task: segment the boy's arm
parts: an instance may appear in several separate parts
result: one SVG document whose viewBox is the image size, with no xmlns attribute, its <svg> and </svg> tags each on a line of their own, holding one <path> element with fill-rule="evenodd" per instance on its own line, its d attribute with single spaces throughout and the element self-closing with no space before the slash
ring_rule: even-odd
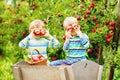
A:
<svg viewBox="0 0 120 80">
<path fill-rule="evenodd" d="M 27 48 L 28 42 L 31 38 L 29 34 L 28 36 L 24 38 L 24 39 L 19 42 L 19 47 L 26 48 Z"/>
<path fill-rule="evenodd" d="M 53 36 L 49 35 L 49 42 L 48 46 L 52 48 L 59 47 L 60 46 L 60 42 L 55 38 Z"/>
<path fill-rule="evenodd" d="M 68 50 L 69 48 L 69 43 L 67 42 L 65 42 L 63 46 L 63 50 Z"/>
<path fill-rule="evenodd" d="M 85 49 L 89 48 L 90 43 L 89 45 L 89 39 L 87 35 L 82 33 L 80 29 L 77 27 L 76 30 L 76 32 L 80 38 L 80 42 L 81 44 Z"/>
<path fill-rule="evenodd" d="M 90 45 L 88 36 L 85 34 L 84 33 L 80 39 L 81 44 L 85 49 L 89 48 Z"/>
<path fill-rule="evenodd" d="M 68 50 L 69 48 L 69 43 L 71 35 L 71 30 L 67 31 L 66 32 L 66 38 L 63 46 L 63 50 Z"/>
<path fill-rule="evenodd" d="M 68 50 L 69 48 L 69 42 L 70 38 L 69 40 L 70 37 L 67 36 L 63 46 L 63 50 Z"/>
</svg>

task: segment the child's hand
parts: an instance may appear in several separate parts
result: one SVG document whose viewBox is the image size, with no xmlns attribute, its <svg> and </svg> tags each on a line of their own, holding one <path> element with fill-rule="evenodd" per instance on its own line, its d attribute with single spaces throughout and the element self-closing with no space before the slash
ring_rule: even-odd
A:
<svg viewBox="0 0 120 80">
<path fill-rule="evenodd" d="M 30 35 L 32 38 L 36 38 L 36 39 L 40 37 L 41 36 L 37 35 L 36 34 L 40 32 L 38 31 L 35 32 L 37 33 L 35 34 L 34 30 L 33 29 L 30 33 Z"/>
<path fill-rule="evenodd" d="M 80 29 L 79 28 L 81 27 L 76 27 L 78 26 L 74 27 L 74 29 L 77 35 L 80 35 L 78 36 L 82 37 L 82 33 Z"/>
<path fill-rule="evenodd" d="M 49 35 L 49 30 L 46 30 L 46 34 L 44 36 L 48 37 L 50 34 Z"/>
<path fill-rule="evenodd" d="M 66 32 L 66 38 L 70 38 L 71 34 L 71 30 L 67 31 Z"/>
<path fill-rule="evenodd" d="M 46 34 L 44 36 L 48 37 L 48 39 L 52 39 L 52 37 L 49 32 L 49 30 L 46 30 Z"/>
<path fill-rule="evenodd" d="M 71 30 L 67 31 L 66 30 L 65 36 L 66 34 L 66 42 L 69 42 L 70 36 L 71 38 Z"/>
</svg>

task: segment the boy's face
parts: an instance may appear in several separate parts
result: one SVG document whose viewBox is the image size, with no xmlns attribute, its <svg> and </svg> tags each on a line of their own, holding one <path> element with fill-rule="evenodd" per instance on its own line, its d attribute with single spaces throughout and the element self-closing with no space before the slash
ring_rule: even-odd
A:
<svg viewBox="0 0 120 80">
<path fill-rule="evenodd" d="M 40 30 L 44 29 L 44 27 L 39 25 L 34 25 L 36 26 L 33 26 L 32 30 L 38 30 L 36 29 Z"/>
<path fill-rule="evenodd" d="M 71 31 L 71 35 L 74 36 L 76 36 L 77 35 L 76 30 L 77 29 L 79 29 L 81 27 L 77 24 L 79 23 L 74 23 L 72 24 L 67 27 L 66 28 L 67 31 Z"/>
<path fill-rule="evenodd" d="M 32 27 L 31 31 L 34 35 L 35 36 L 38 38 L 45 35 L 46 33 L 46 31 L 44 27 L 39 25 L 35 25 L 37 26 L 33 26 L 33 29 Z"/>
</svg>

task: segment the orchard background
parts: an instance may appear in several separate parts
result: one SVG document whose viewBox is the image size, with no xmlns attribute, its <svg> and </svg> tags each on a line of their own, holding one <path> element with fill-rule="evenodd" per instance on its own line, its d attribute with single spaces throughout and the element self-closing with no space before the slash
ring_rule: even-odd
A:
<svg viewBox="0 0 120 80">
<path fill-rule="evenodd" d="M 50 33 L 60 41 L 61 45 L 59 48 L 52 49 L 48 49 L 48 53 L 49 59 L 50 61 L 58 59 L 64 59 L 65 57 L 65 53 L 62 49 L 62 48 L 64 41 L 64 30 L 62 24 L 64 19 L 68 16 L 72 16 L 76 17 L 79 22 L 81 26 L 81 30 L 89 36 L 90 40 L 90 47 L 87 51 L 87 55 L 88 59 L 96 62 L 102 65 L 103 65 L 103 71 L 102 80 L 120 80 L 120 56 L 119 31 L 120 33 L 119 24 L 119 20 L 120 22 L 119 16 L 115 13 L 118 12 L 119 14 L 119 8 L 117 8 L 118 1 L 116 0 L 11 0 L 0 0 L 0 52 L 0 80 L 13 80 L 12 68 L 11 67 L 12 65 L 21 60 L 25 59 L 26 55 L 27 55 L 26 50 L 19 47 L 18 45 L 19 41 L 25 37 L 29 34 L 28 29 L 30 22 L 36 19 L 40 19 L 43 20 L 46 25 L 46 28 L 49 29 Z"/>
</svg>

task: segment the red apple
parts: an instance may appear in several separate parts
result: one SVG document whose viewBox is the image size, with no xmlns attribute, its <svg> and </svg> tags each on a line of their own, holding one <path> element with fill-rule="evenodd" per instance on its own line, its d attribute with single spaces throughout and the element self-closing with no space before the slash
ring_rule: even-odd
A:
<svg viewBox="0 0 120 80">
<path fill-rule="evenodd" d="M 110 26 L 110 30 L 114 30 L 115 29 L 114 26 Z"/>
<path fill-rule="evenodd" d="M 46 30 L 37 30 L 39 29 L 35 30 L 34 29 L 33 33 L 38 36 L 39 35 L 40 36 L 44 36 L 46 34 Z"/>
<path fill-rule="evenodd" d="M 40 34 L 38 35 L 42 36 L 46 34 L 46 30 L 40 30 Z"/>
<path fill-rule="evenodd" d="M 80 16 L 77 16 L 77 20 L 81 20 Z"/>
<path fill-rule="evenodd" d="M 24 30 L 22 33 L 22 36 L 25 36 L 26 34 L 26 32 Z"/>
<path fill-rule="evenodd" d="M 18 22 L 22 22 L 22 18 L 18 18 Z"/>
<path fill-rule="evenodd" d="M 33 57 L 33 61 L 36 62 L 40 60 L 38 57 Z"/>
<path fill-rule="evenodd" d="M 94 8 L 95 6 L 95 2 L 93 0 L 91 3 L 91 6 L 89 7 Z"/>
<path fill-rule="evenodd" d="M 51 59 L 53 61 L 57 59 L 54 55 Z"/>
<path fill-rule="evenodd" d="M 76 6 L 74 4 L 70 7 L 74 8 Z"/>
<path fill-rule="evenodd" d="M 34 30 L 33 32 L 35 35 L 39 35 L 40 33 L 41 32 L 37 29 L 38 30 Z"/>
<path fill-rule="evenodd" d="M 102 32 L 101 28 L 99 31 Z"/>
<path fill-rule="evenodd" d="M 115 26 L 115 22 L 113 21 L 112 21 L 108 24 L 111 26 Z"/>
<path fill-rule="evenodd" d="M 111 42 L 111 39 L 109 38 L 105 40 L 109 43 Z"/>
<path fill-rule="evenodd" d="M 66 40 L 66 35 L 65 35 L 61 38 L 64 40 Z"/>
<path fill-rule="evenodd" d="M 87 52 L 87 53 L 91 54 L 93 52 L 92 49 L 88 49 Z"/>
<path fill-rule="evenodd" d="M 109 25 L 109 21 L 105 21 L 104 25 Z"/>
<path fill-rule="evenodd" d="M 13 38 L 16 38 L 17 36 L 17 34 L 13 34 Z"/>
<path fill-rule="evenodd" d="M 96 30 L 99 26 L 97 25 L 95 25 Z"/>
<path fill-rule="evenodd" d="M 20 6 L 22 4 L 19 3 L 16 5 Z"/>
<path fill-rule="evenodd" d="M 12 14 L 16 15 L 14 14 L 16 14 L 15 10 Z"/>
<path fill-rule="evenodd" d="M 56 14 L 59 16 L 57 17 L 61 17 L 61 14 L 60 13 Z"/>
<path fill-rule="evenodd" d="M 17 24 L 17 22 L 15 21 L 12 23 Z"/>
<path fill-rule="evenodd" d="M 109 39 L 109 35 L 107 33 L 105 36 L 106 39 Z"/>
<path fill-rule="evenodd" d="M 12 10 L 9 6 L 7 9 L 7 10 L 11 11 Z"/>
<path fill-rule="evenodd" d="M 83 16 L 85 20 L 86 19 L 90 16 L 88 15 L 85 15 Z"/>
<path fill-rule="evenodd" d="M 47 22 L 48 21 L 44 20 L 44 24 L 47 24 Z"/>
<path fill-rule="evenodd" d="M 82 11 L 80 11 L 80 14 L 82 14 Z"/>
<path fill-rule="evenodd" d="M 91 13 L 90 10 L 86 10 L 86 14 L 89 15 Z"/>
<path fill-rule="evenodd" d="M 36 10 L 37 8 L 38 7 L 34 5 L 32 8 L 32 10 Z"/>
<path fill-rule="evenodd" d="M 97 19 L 96 15 L 95 17 L 94 15 L 92 18 L 93 21 L 96 21 Z"/>
<path fill-rule="evenodd" d="M 96 29 L 92 29 L 92 33 L 95 33 L 96 31 Z"/>
<path fill-rule="evenodd" d="M 79 7 L 82 8 L 84 7 L 84 4 L 80 4 Z"/>
<path fill-rule="evenodd" d="M 40 60 L 42 56 L 41 55 L 37 55 L 37 56 L 39 59 Z"/>
<path fill-rule="evenodd" d="M 109 33 L 109 37 L 112 37 L 113 35 L 113 33 Z"/>
</svg>

